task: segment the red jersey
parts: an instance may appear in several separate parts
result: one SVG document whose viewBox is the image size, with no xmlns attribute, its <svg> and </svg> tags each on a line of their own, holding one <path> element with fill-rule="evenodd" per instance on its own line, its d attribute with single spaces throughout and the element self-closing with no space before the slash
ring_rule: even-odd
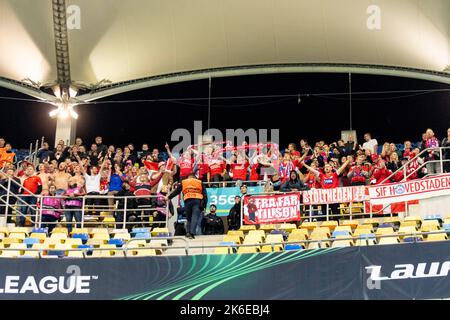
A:
<svg viewBox="0 0 450 320">
<path fill-rule="evenodd" d="M 355 166 L 352 167 L 352 173 L 351 183 L 364 183 L 366 182 L 366 178 L 364 177 L 362 172 L 367 168 L 362 167 L 364 166 L 359 167 L 355 165 Z"/>
<path fill-rule="evenodd" d="M 324 173 L 320 173 L 319 178 L 321 185 L 322 188 L 324 189 L 328 189 L 335 188 L 339 187 L 339 178 L 336 172 L 333 172 L 327 175 Z"/>
<path fill-rule="evenodd" d="M 256 164 L 252 164 L 251 166 L 250 181 L 256 181 L 261 180 L 260 177 L 259 172 L 258 174 L 259 168 L 262 166 L 258 163 Z"/>
<path fill-rule="evenodd" d="M 386 168 L 380 169 L 378 168 L 374 170 L 373 176 L 376 180 L 376 184 L 380 184 L 382 182 L 392 174 L 392 171 Z M 389 183 L 388 179 L 385 183 Z"/>
<path fill-rule="evenodd" d="M 180 172 L 180 178 L 181 176 L 183 178 L 188 176 L 193 173 L 194 159 L 191 158 L 191 159 L 180 158 L 179 160 Z"/>
<path fill-rule="evenodd" d="M 314 188 L 318 189 L 321 188 L 321 185 L 319 181 L 317 181 L 317 178 L 315 174 L 309 172 L 306 176 L 306 180 L 305 182 L 308 186 L 310 189 Z"/>
<path fill-rule="evenodd" d="M 247 177 L 247 172 L 249 165 L 248 161 L 244 161 L 246 162 L 241 164 L 235 163 L 236 164 L 231 164 L 231 171 L 233 175 L 233 180 L 240 180 L 245 181 Z"/>
<path fill-rule="evenodd" d="M 220 175 L 223 173 L 226 167 L 224 161 L 218 160 L 214 160 L 209 164 L 210 172 L 211 176 Z"/>
<path fill-rule="evenodd" d="M 42 185 L 42 181 L 41 181 L 40 177 L 36 176 L 31 176 L 27 178 L 26 177 L 22 184 L 24 188 L 22 194 L 31 194 L 27 191 L 28 189 L 31 193 L 36 194 L 38 190 L 38 187 Z"/>
</svg>

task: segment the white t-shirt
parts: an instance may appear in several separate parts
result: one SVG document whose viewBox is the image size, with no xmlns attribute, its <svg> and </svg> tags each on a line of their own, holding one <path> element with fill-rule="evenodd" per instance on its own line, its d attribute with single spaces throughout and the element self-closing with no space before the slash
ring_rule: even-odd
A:
<svg viewBox="0 0 450 320">
<path fill-rule="evenodd" d="M 366 150 L 370 150 L 371 154 L 373 154 L 377 153 L 377 150 L 375 150 L 375 146 L 379 145 L 376 139 L 372 139 L 363 144 L 363 149 Z"/>
<path fill-rule="evenodd" d="M 100 193 L 100 183 L 101 175 L 99 174 L 93 176 L 86 174 L 84 174 L 85 180 L 86 193 L 95 192 Z"/>
</svg>

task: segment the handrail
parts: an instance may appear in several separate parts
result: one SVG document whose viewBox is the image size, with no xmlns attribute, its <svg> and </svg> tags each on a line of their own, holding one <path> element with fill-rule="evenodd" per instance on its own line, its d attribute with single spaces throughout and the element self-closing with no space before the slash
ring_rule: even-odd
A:
<svg viewBox="0 0 450 320">
<path fill-rule="evenodd" d="M 402 166 L 394 172 L 389 176 L 383 180 L 380 184 L 383 184 L 391 180 L 398 172 L 403 171 L 404 173 L 402 181 L 406 181 L 407 177 L 406 176 L 406 172 L 409 165 L 410 164 L 414 161 L 421 157 L 421 155 L 430 151 L 434 151 L 438 149 L 442 152 L 442 150 L 446 149 L 450 149 L 450 147 L 435 147 L 433 148 L 427 148 L 423 150 L 413 158 L 409 160 Z M 427 163 L 431 163 L 433 161 L 424 161 L 424 163 L 418 168 L 414 171 L 407 176 L 409 177 L 415 173 Z M 432 160 L 438 162 L 442 161 L 442 156 L 440 160 Z"/>
</svg>

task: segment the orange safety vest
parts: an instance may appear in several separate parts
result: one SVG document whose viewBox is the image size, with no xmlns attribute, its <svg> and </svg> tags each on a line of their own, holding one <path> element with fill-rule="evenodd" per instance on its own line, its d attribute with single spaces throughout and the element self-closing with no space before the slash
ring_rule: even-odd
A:
<svg viewBox="0 0 450 320">
<path fill-rule="evenodd" d="M 0 155 L 0 168 L 3 168 L 4 165 L 8 163 L 13 163 L 15 155 L 15 153 L 4 153 Z"/>
<path fill-rule="evenodd" d="M 0 156 L 5 153 L 6 153 L 6 148 L 0 148 Z"/>
<path fill-rule="evenodd" d="M 188 200 L 189 199 L 203 199 L 203 195 L 202 191 L 203 189 L 201 180 L 199 180 L 195 178 L 189 178 L 182 181 L 182 190 L 184 197 L 184 201 Z"/>
</svg>

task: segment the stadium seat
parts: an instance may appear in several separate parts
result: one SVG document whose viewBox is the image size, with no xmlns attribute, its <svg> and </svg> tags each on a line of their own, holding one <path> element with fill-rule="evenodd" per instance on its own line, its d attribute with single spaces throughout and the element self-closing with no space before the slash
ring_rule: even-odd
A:
<svg viewBox="0 0 450 320">
<path fill-rule="evenodd" d="M 164 228 L 156 227 L 158 228 L 155 228 L 151 231 L 151 235 L 154 236 L 155 236 L 161 233 L 166 234 L 170 233 L 168 228 Z"/>
<path fill-rule="evenodd" d="M 151 236 L 150 232 L 145 232 L 141 233 L 138 233 L 134 234 L 134 239 L 150 239 L 151 237 Z"/>
<path fill-rule="evenodd" d="M 48 232 L 48 228 L 33 228 L 31 232 L 32 233 L 43 233 L 47 234 Z"/>
<path fill-rule="evenodd" d="M 338 226 L 338 222 L 336 221 L 325 221 L 319 226 L 323 227 L 327 227 L 331 230 L 329 231 L 334 231 L 334 229 Z"/>
<path fill-rule="evenodd" d="M 111 257 L 113 254 L 113 250 L 93 250 L 92 255 L 92 257 Z M 116 247 L 115 245 L 109 244 L 103 244 L 99 246 L 99 249 L 115 249 Z"/>
<path fill-rule="evenodd" d="M 282 239 L 287 239 L 288 235 L 286 231 L 284 230 L 272 230 L 270 233 L 270 234 L 275 235 L 280 235 L 284 238 Z M 300 230 L 298 229 L 295 229 L 292 231 L 296 230 Z"/>
<path fill-rule="evenodd" d="M 122 247 L 125 242 L 123 239 L 110 239 L 108 242 L 108 244 L 112 244 L 116 246 L 117 247 Z"/>
<path fill-rule="evenodd" d="M 280 243 L 284 242 L 284 238 L 283 235 L 279 234 L 268 234 L 265 240 L 266 243 Z"/>
<path fill-rule="evenodd" d="M 95 247 L 99 247 L 99 246 L 104 244 L 108 241 L 104 239 L 100 239 L 96 238 L 97 239 L 90 238 L 86 243 L 87 245 L 91 245 Z"/>
<path fill-rule="evenodd" d="M 53 248 L 58 244 L 62 243 L 62 239 L 56 238 L 46 238 L 43 243 L 46 245 L 47 245 L 51 248 Z"/>
<path fill-rule="evenodd" d="M 294 242 L 303 241 L 307 240 L 306 236 L 303 234 L 295 234 L 291 233 L 288 238 L 287 241 L 288 242 Z"/>
<path fill-rule="evenodd" d="M 128 242 L 127 247 L 128 248 L 132 248 L 145 247 L 147 244 L 146 240 L 142 239 L 140 240 L 134 240 L 130 242 Z"/>
<path fill-rule="evenodd" d="M 92 228 L 90 232 L 91 235 L 96 234 L 107 234 L 109 235 L 108 229 L 106 228 Z"/>
<path fill-rule="evenodd" d="M 84 257 L 83 252 L 82 250 L 77 250 L 75 251 L 69 251 L 67 255 L 67 257 L 76 258 L 82 258 Z"/>
<path fill-rule="evenodd" d="M 300 226 L 299 228 L 302 229 L 312 230 L 318 227 L 318 222 L 303 222 Z"/>
<path fill-rule="evenodd" d="M 411 235 L 413 235 L 417 233 L 417 228 L 414 226 L 401 226 L 398 231 L 398 235 L 400 236 L 400 239 L 402 239 L 406 236 Z"/>
<path fill-rule="evenodd" d="M 332 248 L 341 247 L 348 247 L 353 246 L 353 241 L 349 240 L 334 240 L 332 243 Z"/>
<path fill-rule="evenodd" d="M 285 249 L 285 251 L 302 250 L 303 250 L 303 247 L 301 245 L 297 244 L 286 244 Z"/>
<path fill-rule="evenodd" d="M 352 236 L 351 235 L 347 230 L 337 230 L 333 232 L 332 237 L 332 238 L 341 237 L 339 236 L 344 236 L 348 238 Z"/>
<path fill-rule="evenodd" d="M 156 256 L 157 254 L 155 250 L 153 249 L 145 248 L 139 249 L 133 249 L 132 252 L 134 256 Z"/>
<path fill-rule="evenodd" d="M 47 237 L 48 236 L 44 233 L 31 233 L 30 238 L 37 239 L 41 242 L 45 242 L 44 241 Z"/>
<path fill-rule="evenodd" d="M 104 240 L 105 243 L 110 240 L 110 237 L 108 233 L 93 233 L 92 235 L 92 239 Z"/>
<path fill-rule="evenodd" d="M 404 221 L 416 221 L 414 222 L 418 223 L 422 222 L 422 217 L 418 216 L 408 216 L 404 218 Z"/>
<path fill-rule="evenodd" d="M 339 225 L 338 230 L 342 230 L 340 229 L 342 227 L 349 227 L 351 233 L 352 229 L 356 228 L 359 224 L 358 220 L 352 219 L 354 220 L 344 220 L 340 221 Z"/>
<path fill-rule="evenodd" d="M 0 239 L 2 239 L 6 237 L 4 233 L 0 233 Z"/>
<path fill-rule="evenodd" d="M 70 233 L 71 235 L 76 234 L 89 234 L 88 228 L 73 228 L 71 232 Z"/>
<path fill-rule="evenodd" d="M 376 237 L 374 234 L 370 233 L 366 234 L 360 234 L 358 239 L 355 242 L 355 246 L 363 246 L 372 245 L 376 245 Z"/>
<path fill-rule="evenodd" d="M 252 236 L 247 235 L 244 239 L 243 244 L 250 244 L 263 243 L 264 241 L 264 240 L 261 235 L 250 235 Z"/>
<path fill-rule="evenodd" d="M 382 228 L 377 228 L 376 232 L 375 233 L 377 236 L 382 235 L 386 235 L 397 234 L 394 231 L 392 227 L 386 227 Z"/>
<path fill-rule="evenodd" d="M 239 247 L 237 253 L 238 254 L 243 254 L 256 253 L 260 250 L 256 247 L 253 246 L 249 247 Z"/>
<path fill-rule="evenodd" d="M 131 239 L 131 235 L 128 233 L 115 233 L 113 239 L 121 239 L 127 241 Z"/>
<path fill-rule="evenodd" d="M 311 234 L 312 237 L 312 233 L 313 234 L 319 233 L 327 235 L 327 237 L 330 237 L 331 235 L 330 229 L 327 227 L 318 227 L 314 229 L 313 230 Z"/>
<path fill-rule="evenodd" d="M 12 258 L 14 258 L 22 256 L 24 253 L 25 249 L 27 249 L 27 245 L 23 243 L 11 243 L 11 246 L 10 244 L 9 249 L 15 249 L 13 250 L 2 250 L 1 257 Z"/>
<path fill-rule="evenodd" d="M 52 234 L 59 233 L 63 233 L 67 235 L 69 234 L 68 231 L 68 229 L 64 227 L 55 227 L 52 232 Z"/>
<path fill-rule="evenodd" d="M 11 231 L 10 229 L 10 233 L 22 233 L 26 234 L 27 237 L 29 233 L 28 230 L 28 228 L 26 227 L 14 227 L 14 229 L 13 227 Z"/>
<path fill-rule="evenodd" d="M 297 229 L 297 226 L 294 224 L 293 224 L 284 223 L 280 225 L 278 229 L 281 230 L 286 230 L 287 232 L 291 232 L 293 230 Z"/>
<path fill-rule="evenodd" d="M 36 238 L 27 238 L 23 240 L 23 243 L 26 244 L 28 248 L 31 248 L 33 244 L 38 243 L 40 243 L 40 239 Z"/>
<path fill-rule="evenodd" d="M 372 225 L 361 225 L 356 228 L 353 234 L 355 236 L 357 236 L 361 234 L 369 234 L 374 232 Z"/>
<path fill-rule="evenodd" d="M 92 245 L 82 244 L 84 245 L 78 245 L 78 250 L 79 248 L 81 252 L 82 251 L 86 252 L 86 255 L 90 255 L 92 254 L 92 250 L 89 250 L 95 247 Z"/>
<path fill-rule="evenodd" d="M 25 250 L 23 255 L 20 257 L 25 258 L 38 258 L 40 257 L 39 252 L 40 251 L 29 250 Z M 35 248 L 31 247 L 33 248 L 31 249 L 37 249 Z M 28 249 L 30 249 L 29 247 Z"/>
<path fill-rule="evenodd" d="M 235 236 L 239 236 L 241 239 L 242 241 L 244 238 L 244 232 L 241 230 L 229 230 L 227 233 L 227 235 Z"/>
<path fill-rule="evenodd" d="M 426 241 L 444 241 L 448 239 L 447 235 L 444 233 L 441 233 L 437 234 L 430 234 L 426 237 Z"/>
<path fill-rule="evenodd" d="M 325 248 L 329 247 L 329 242 L 323 241 L 321 242 L 310 242 L 308 245 L 308 250 L 315 249 Z"/>
<path fill-rule="evenodd" d="M 411 227 L 416 227 L 418 226 L 418 222 L 414 220 L 407 220 L 409 221 L 404 220 L 406 221 L 401 221 L 400 223 L 400 227 L 408 227 L 413 226 Z"/>
<path fill-rule="evenodd" d="M 27 236 L 27 234 L 25 233 L 21 233 L 11 232 L 8 237 L 8 238 L 13 239 L 19 239 L 23 241 Z"/>
<path fill-rule="evenodd" d="M 304 235 L 307 240 L 309 238 L 309 234 L 307 229 L 294 229 L 296 230 L 292 230 L 292 232 L 288 235 L 295 235 L 300 234 Z"/>
<path fill-rule="evenodd" d="M 378 229 L 389 228 L 394 228 L 394 227 L 393 223 L 392 223 L 385 222 L 381 223 L 378 225 Z"/>
<path fill-rule="evenodd" d="M 81 239 L 83 243 L 86 243 L 89 239 L 89 235 L 86 233 L 75 233 L 77 234 L 73 234 L 72 237 L 74 239 Z"/>
<path fill-rule="evenodd" d="M 23 240 L 15 238 L 8 238 L 10 237 L 2 239 L 2 242 L 5 247 L 15 243 L 21 243 Z"/>
<path fill-rule="evenodd" d="M 247 237 L 252 236 L 258 236 L 258 235 L 262 237 L 264 239 L 266 236 L 264 231 L 262 230 L 251 230 L 247 235 Z"/>
<path fill-rule="evenodd" d="M 379 245 L 385 245 L 394 244 L 398 244 L 400 242 L 398 237 L 383 237 L 385 238 L 380 238 L 378 242 Z"/>
<path fill-rule="evenodd" d="M 259 228 L 259 230 L 264 230 L 266 232 L 271 232 L 271 231 L 276 229 L 276 226 L 272 224 L 267 224 L 265 225 L 261 225 Z"/>
<path fill-rule="evenodd" d="M 54 249 L 48 251 L 47 255 L 54 255 L 59 257 L 63 257 L 67 255 L 68 253 L 68 251 L 66 250 L 72 249 L 72 246 L 64 243 L 65 244 L 61 243 L 55 245 Z"/>
<path fill-rule="evenodd" d="M 239 230 L 246 232 L 244 231 L 256 230 L 256 226 L 254 225 L 242 225 Z"/>
<path fill-rule="evenodd" d="M 6 227 L 0 227 L 0 233 L 4 234 L 5 236 L 9 236 L 8 235 L 10 232 L 8 228 Z"/>
<path fill-rule="evenodd" d="M 443 225 L 443 229 L 447 231 L 450 231 L 450 223 L 444 223 Z"/>
<path fill-rule="evenodd" d="M 52 233 L 50 237 L 52 239 L 59 239 L 63 241 L 65 241 L 67 238 L 67 234 L 65 233 Z"/>
<path fill-rule="evenodd" d="M 82 239 L 78 238 L 68 238 L 65 240 L 65 244 L 69 245 L 73 248 L 77 248 L 80 245 L 82 245 Z"/>
<path fill-rule="evenodd" d="M 225 242 L 231 242 L 237 244 L 241 244 L 241 238 L 239 236 L 235 235 L 224 235 L 223 240 Z"/>
<path fill-rule="evenodd" d="M 419 235 L 415 236 L 406 236 L 403 238 L 403 242 L 406 243 L 412 243 L 419 242 L 423 241 L 423 237 L 422 235 Z"/>
<path fill-rule="evenodd" d="M 440 230 L 440 225 L 438 220 L 424 220 L 421 226 L 420 231 L 423 232 L 428 232 Z"/>
</svg>

